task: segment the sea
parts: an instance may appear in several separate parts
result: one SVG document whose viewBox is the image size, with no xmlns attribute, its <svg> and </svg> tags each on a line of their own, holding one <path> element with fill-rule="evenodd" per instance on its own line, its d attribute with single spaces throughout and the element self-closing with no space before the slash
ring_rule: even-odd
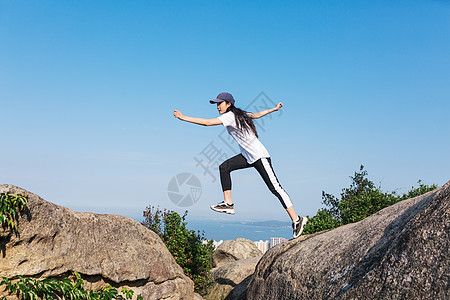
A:
<svg viewBox="0 0 450 300">
<path fill-rule="evenodd" d="M 291 222 L 286 222 L 275 220 L 227 220 L 216 218 L 187 218 L 187 228 L 190 230 L 194 230 L 204 234 L 204 238 L 217 241 L 224 240 L 229 240 L 239 238 L 245 238 L 254 241 L 269 241 L 271 237 L 282 237 L 288 239 L 292 238 L 292 233 Z"/>
</svg>

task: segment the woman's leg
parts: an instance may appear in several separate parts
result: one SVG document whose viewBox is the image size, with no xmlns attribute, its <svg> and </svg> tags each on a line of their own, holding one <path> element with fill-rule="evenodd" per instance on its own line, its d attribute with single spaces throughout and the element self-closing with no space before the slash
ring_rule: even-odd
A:
<svg viewBox="0 0 450 300">
<path fill-rule="evenodd" d="M 271 192 L 278 198 L 284 209 L 286 210 L 293 222 L 297 220 L 298 216 L 295 211 L 289 196 L 286 192 L 281 186 L 276 176 L 272 166 L 270 157 L 268 158 L 262 158 L 255 162 L 253 165 L 257 170 L 262 177 Z"/>
<path fill-rule="evenodd" d="M 297 214 L 294 209 L 293 205 L 290 206 L 290 207 L 285 210 L 288 212 L 288 213 L 293 222 L 297 220 L 299 216 Z"/>
<path fill-rule="evenodd" d="M 235 170 L 246 168 L 251 166 L 246 160 L 242 154 L 239 154 L 225 161 L 219 166 L 221 183 L 224 194 L 224 201 L 229 204 L 232 204 L 231 195 L 231 186 L 232 186 L 230 173 Z"/>
<path fill-rule="evenodd" d="M 225 190 L 224 192 L 223 190 L 224 198 L 224 202 L 228 204 L 232 204 L 231 195 L 231 190 Z"/>
</svg>

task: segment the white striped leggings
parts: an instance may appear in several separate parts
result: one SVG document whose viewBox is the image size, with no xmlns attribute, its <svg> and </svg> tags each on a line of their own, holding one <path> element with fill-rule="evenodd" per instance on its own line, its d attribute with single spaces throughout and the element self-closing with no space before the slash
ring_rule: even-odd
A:
<svg viewBox="0 0 450 300">
<path fill-rule="evenodd" d="M 283 207 L 286 209 L 293 205 L 289 196 L 286 192 L 281 186 L 276 176 L 272 166 L 270 157 L 265 158 L 261 158 L 250 165 L 242 154 L 239 154 L 225 161 L 219 166 L 221 183 L 223 191 L 231 190 L 231 178 L 230 173 L 235 170 L 253 167 L 257 170 L 263 179 L 265 183 L 269 189 L 280 201 Z"/>
</svg>

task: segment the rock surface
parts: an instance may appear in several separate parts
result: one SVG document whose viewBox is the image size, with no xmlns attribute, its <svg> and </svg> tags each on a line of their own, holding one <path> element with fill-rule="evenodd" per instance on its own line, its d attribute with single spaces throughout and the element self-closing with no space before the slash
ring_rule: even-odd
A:
<svg viewBox="0 0 450 300">
<path fill-rule="evenodd" d="M 397 203 L 357 223 L 349 224 L 333 230 L 299 238 L 279 245 L 269 250 L 259 262 L 247 290 L 247 299 L 365 299 L 369 298 L 386 299 L 450 299 L 449 283 L 450 277 L 449 248 L 450 242 L 450 180 L 447 184 L 429 193 Z"/>
<path fill-rule="evenodd" d="M 251 240 L 241 238 L 233 240 L 227 240 L 222 243 L 215 251 L 213 255 L 213 267 L 219 267 L 225 264 L 239 260 L 248 258 L 253 257 L 261 257 L 262 253 Z"/>
<path fill-rule="evenodd" d="M 78 271 L 86 282 L 85 288 L 98 289 L 116 283 L 121 287 L 132 288 L 135 292 L 135 297 L 141 293 L 144 299 L 194 299 L 193 283 L 182 271 L 158 236 L 151 231 L 132 219 L 117 215 L 98 214 L 83 212 L 76 212 L 49 202 L 27 191 L 12 185 L 0 185 L 0 193 L 6 192 L 28 194 L 28 210 L 20 216 L 18 222 L 19 236 L 12 234 L 7 230 L 0 229 L 0 275 L 10 278 L 16 275 L 34 276 L 41 279 L 52 276 L 67 275 L 72 271 Z"/>
<path fill-rule="evenodd" d="M 251 276 L 253 274 L 260 257 L 251 257 L 226 264 L 212 270 L 212 272 L 215 283 L 205 298 L 207 300 L 240 299 L 245 299 L 245 292 Z"/>
<path fill-rule="evenodd" d="M 215 251 L 213 255 L 213 264 L 217 267 L 212 270 L 213 278 L 215 282 L 205 299 L 211 300 L 222 299 L 245 299 L 245 292 L 251 276 L 252 275 L 259 260 L 262 256 L 262 252 L 258 249 L 254 243 L 247 239 L 239 238 L 237 239 L 224 241 Z"/>
</svg>

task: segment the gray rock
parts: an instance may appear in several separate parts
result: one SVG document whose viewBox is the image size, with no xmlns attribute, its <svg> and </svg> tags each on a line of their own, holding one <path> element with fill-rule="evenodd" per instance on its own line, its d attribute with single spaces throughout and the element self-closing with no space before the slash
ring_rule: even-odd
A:
<svg viewBox="0 0 450 300">
<path fill-rule="evenodd" d="M 450 251 L 450 181 L 443 186 L 424 195 L 397 203 L 357 223 L 349 224 L 333 230 L 299 238 L 279 245 L 269 250 L 260 261 L 247 290 L 247 299 L 415 299 L 450 299 L 449 285 L 450 271 L 449 255 Z"/>
<path fill-rule="evenodd" d="M 228 240 L 222 243 L 216 250 L 213 255 L 213 264 L 217 267 L 212 270 L 213 278 L 215 282 L 205 299 L 211 300 L 220 299 L 245 299 L 245 292 L 251 276 L 252 275 L 259 260 L 262 256 L 262 252 L 258 249 L 254 243 L 247 239 L 239 238 L 235 240 Z"/>
<path fill-rule="evenodd" d="M 145 299 L 194 299 L 193 283 L 182 271 L 158 236 L 150 230 L 132 219 L 117 215 L 98 214 L 73 211 L 46 201 L 36 195 L 13 185 L 0 185 L 0 193 L 6 192 L 28 194 L 28 210 L 20 216 L 18 222 L 19 236 L 12 234 L 7 230 L 0 229 L 0 275 L 10 278 L 16 275 L 33 276 L 40 279 L 60 275 L 66 276 L 73 271 L 79 272 L 85 281 L 87 289 L 99 289 L 111 284 L 134 289 L 135 295 L 142 294 Z"/>
<path fill-rule="evenodd" d="M 215 282 L 205 299 L 208 300 L 221 300 L 225 299 L 229 300 L 233 299 L 245 299 L 245 292 L 250 279 L 260 258 L 261 257 L 253 257 L 236 261 L 226 264 L 212 270 L 213 278 Z"/>
<path fill-rule="evenodd" d="M 248 258 L 253 257 L 261 257 L 262 253 L 251 240 L 246 239 L 242 238 L 237 239 L 224 241 L 215 251 L 213 255 L 213 267 L 219 267 L 225 264 L 239 260 Z"/>
</svg>

